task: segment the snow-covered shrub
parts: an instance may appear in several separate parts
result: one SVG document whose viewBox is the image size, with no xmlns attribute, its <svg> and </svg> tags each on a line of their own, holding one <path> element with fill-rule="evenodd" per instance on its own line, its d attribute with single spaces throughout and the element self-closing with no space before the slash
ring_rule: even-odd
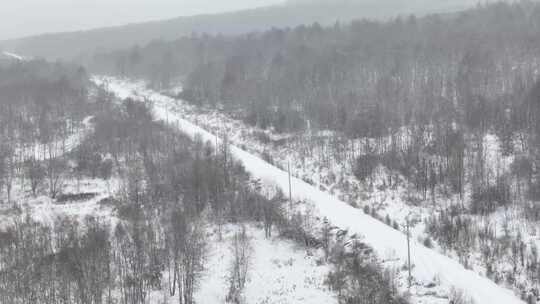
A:
<svg viewBox="0 0 540 304">
<path fill-rule="evenodd" d="M 384 304 L 405 304 L 409 302 L 397 293 L 394 280 L 395 276 L 389 271 L 385 271 L 377 264 L 373 262 L 370 256 L 371 249 L 361 242 L 355 242 L 350 251 L 344 249 L 343 244 L 338 240 L 332 250 L 330 260 L 332 264 L 332 269 L 327 276 L 326 283 L 338 296 L 339 303 L 361 303 Z"/>
</svg>

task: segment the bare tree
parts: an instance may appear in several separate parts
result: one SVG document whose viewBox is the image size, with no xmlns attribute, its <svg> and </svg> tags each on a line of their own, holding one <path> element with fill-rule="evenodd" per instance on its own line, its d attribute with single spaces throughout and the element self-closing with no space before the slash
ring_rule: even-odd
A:
<svg viewBox="0 0 540 304">
<path fill-rule="evenodd" d="M 233 236 L 231 248 L 233 259 L 230 267 L 229 286 L 229 291 L 226 300 L 229 303 L 239 304 L 243 303 L 242 294 L 246 284 L 251 260 L 252 248 L 249 237 L 246 232 L 246 228 L 243 224 L 238 232 Z"/>
<path fill-rule="evenodd" d="M 200 220 L 186 216 L 180 209 L 171 214 L 169 226 L 169 234 L 171 238 L 169 246 L 169 269 L 172 268 L 172 277 L 170 289 L 172 295 L 178 294 L 179 303 L 189 304 L 193 303 L 193 296 L 204 267 L 205 254 L 207 246 L 203 222 Z"/>
<path fill-rule="evenodd" d="M 3 183 L 6 189 L 6 193 L 8 204 L 11 200 L 12 189 L 16 171 L 15 169 L 16 165 L 15 152 L 11 144 L 10 145 L 11 141 L 8 140 L 7 144 L 3 144 L 0 147 L 0 180 L 1 178 L 0 187 Z"/>
<path fill-rule="evenodd" d="M 37 195 L 37 191 L 44 179 L 46 174 L 46 171 L 43 165 L 38 161 L 34 159 L 30 159 L 25 162 L 26 175 L 30 183 L 31 190 L 33 195 L 35 196 Z"/>
<path fill-rule="evenodd" d="M 49 158 L 46 162 L 46 177 L 48 181 L 49 191 L 49 196 L 54 199 L 58 194 L 61 189 L 61 184 L 62 186 L 64 172 L 66 168 L 66 163 L 63 159 L 59 158 Z"/>
</svg>

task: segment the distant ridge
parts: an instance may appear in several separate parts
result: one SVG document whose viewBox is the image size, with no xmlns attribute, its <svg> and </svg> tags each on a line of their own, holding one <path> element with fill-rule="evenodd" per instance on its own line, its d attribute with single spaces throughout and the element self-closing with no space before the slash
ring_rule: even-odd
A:
<svg viewBox="0 0 540 304">
<path fill-rule="evenodd" d="M 60 59 L 69 60 L 81 60 L 90 56 L 97 51 L 110 51 L 130 47 L 137 44 L 141 45 L 146 44 L 156 39 L 171 40 L 194 33 L 203 33 L 233 35 L 247 32 L 264 30 L 273 27 L 290 27 L 317 22 L 324 24 L 332 24 L 337 21 L 346 22 L 360 18 L 385 19 L 399 15 L 415 14 L 420 15 L 437 12 L 447 12 L 461 9 L 474 4 L 476 0 L 457 0 L 453 1 L 437 0 L 321 0 L 289 0 L 286 4 L 235 12 L 210 15 L 202 15 L 141 23 L 83 31 L 47 34 L 0 42 L 0 47 L 11 52 L 33 57 L 42 57 L 52 60 Z"/>
</svg>

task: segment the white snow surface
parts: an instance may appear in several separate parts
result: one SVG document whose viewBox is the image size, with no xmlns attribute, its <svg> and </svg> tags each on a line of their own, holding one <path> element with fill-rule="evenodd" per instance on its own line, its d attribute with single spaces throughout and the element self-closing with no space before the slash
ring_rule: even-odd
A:
<svg viewBox="0 0 540 304">
<path fill-rule="evenodd" d="M 1 53 L 3 54 L 3 55 L 10 58 L 15 59 L 19 61 L 24 61 L 25 59 L 25 58 L 21 56 L 10 52 L 5 51 Z"/>
<path fill-rule="evenodd" d="M 326 217 L 331 224 L 344 230 L 348 230 L 350 234 L 357 234 L 362 236 L 364 242 L 371 246 L 382 260 L 390 260 L 395 261 L 395 267 L 403 266 L 407 258 L 406 236 L 402 233 L 367 215 L 360 210 L 353 207 L 297 178 L 292 178 L 293 199 L 298 200 L 305 200 L 312 203 L 321 217 Z M 418 284 L 426 285 L 432 282 L 437 282 L 444 286 L 455 288 L 464 292 L 478 304 L 503 304 L 524 303 L 513 292 L 470 270 L 466 269 L 458 262 L 412 240 L 411 249 L 411 258 L 414 265 L 412 272 L 415 280 Z M 184 119 L 180 115 L 169 110 L 177 101 L 168 97 L 147 89 L 139 82 L 133 82 L 107 77 L 93 77 L 94 82 L 105 87 L 120 98 L 130 98 L 153 101 L 155 116 L 176 126 L 188 135 L 192 137 L 200 135 L 204 141 L 216 142 L 216 136 Z M 275 184 L 288 193 L 288 173 L 235 146 L 231 146 L 231 151 L 235 156 L 255 178 L 259 178 L 265 182 Z"/>
<path fill-rule="evenodd" d="M 317 265 L 317 256 L 308 256 L 305 250 L 296 247 L 294 243 L 277 239 L 266 239 L 262 230 L 252 225 L 247 225 L 246 230 L 251 243 L 250 264 L 247 283 L 243 295 L 246 303 L 298 304 L 302 303 L 321 304 L 330 304 L 337 303 L 337 296 L 325 286 L 324 281 L 329 269 L 327 264 Z M 195 295 L 197 303 L 225 303 L 228 287 L 228 278 L 232 262 L 231 241 L 235 231 L 239 231 L 240 227 L 231 224 L 223 227 L 223 240 L 219 241 L 215 232 L 213 234 L 213 239 L 210 243 L 209 255 L 206 264 L 206 272 L 199 284 L 201 288 Z"/>
</svg>

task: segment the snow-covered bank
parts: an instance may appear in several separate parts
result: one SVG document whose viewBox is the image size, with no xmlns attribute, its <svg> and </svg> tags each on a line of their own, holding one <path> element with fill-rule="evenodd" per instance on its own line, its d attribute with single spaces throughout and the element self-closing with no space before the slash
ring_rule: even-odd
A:
<svg viewBox="0 0 540 304">
<path fill-rule="evenodd" d="M 407 254 L 406 238 L 404 234 L 366 215 L 362 211 L 352 207 L 329 194 L 321 191 L 299 179 L 293 177 L 292 182 L 293 195 L 296 200 L 308 200 L 314 204 L 321 218 L 326 216 L 332 224 L 346 230 L 351 234 L 363 235 L 363 240 L 371 246 L 382 260 L 391 260 L 395 267 L 401 267 L 405 262 Z M 511 291 L 497 285 L 488 279 L 466 269 L 456 261 L 414 242 L 412 246 L 412 260 L 414 264 L 413 274 L 416 281 L 421 285 L 427 285 L 432 282 L 440 282 L 442 286 L 453 287 L 462 290 L 478 303 L 499 303 L 503 304 L 522 303 Z M 151 100 L 154 104 L 154 110 L 157 117 L 177 126 L 188 135 L 193 136 L 200 134 L 205 141 L 216 142 L 216 136 L 186 120 L 178 114 L 169 110 L 176 101 L 167 97 L 132 84 L 110 78 L 93 78 L 97 84 L 106 84 L 109 90 L 122 98 L 130 97 Z M 287 173 L 267 163 L 261 159 L 232 145 L 231 151 L 244 165 L 253 176 L 269 183 L 276 184 L 288 193 L 288 177 Z"/>
</svg>

